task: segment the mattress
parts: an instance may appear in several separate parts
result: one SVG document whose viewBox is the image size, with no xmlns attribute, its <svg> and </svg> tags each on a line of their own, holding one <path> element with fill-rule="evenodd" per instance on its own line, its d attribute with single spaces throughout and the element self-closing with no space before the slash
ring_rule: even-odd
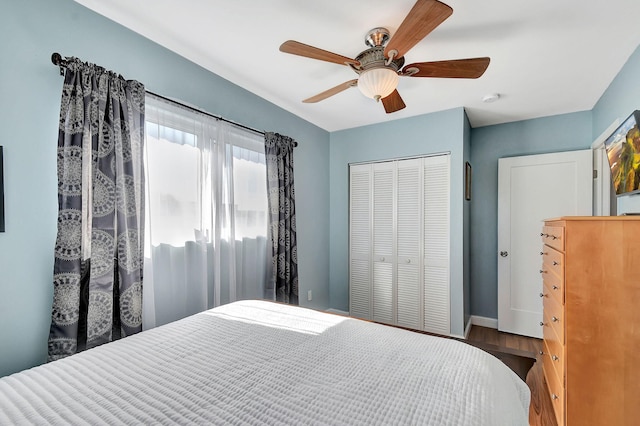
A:
<svg viewBox="0 0 640 426">
<path fill-rule="evenodd" d="M 327 313 L 264 301 L 243 301 L 229 304 L 56 361 L 0 379 L 0 424 L 105 425 L 109 424 L 318 425 L 528 425 L 529 390 L 525 383 L 495 357 L 464 343 Z"/>
</svg>

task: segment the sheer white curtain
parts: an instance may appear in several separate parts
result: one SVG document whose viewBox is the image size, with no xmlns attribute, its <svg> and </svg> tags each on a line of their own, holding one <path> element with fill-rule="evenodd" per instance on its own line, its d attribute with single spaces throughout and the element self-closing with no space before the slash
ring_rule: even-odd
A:
<svg viewBox="0 0 640 426">
<path fill-rule="evenodd" d="M 209 308 L 240 299 L 274 298 L 273 289 L 267 289 L 268 269 L 271 263 L 267 248 L 268 224 L 264 136 L 151 95 L 146 96 L 146 131 L 145 156 L 147 177 L 145 255 L 143 299 L 143 329 L 152 328 Z"/>
</svg>

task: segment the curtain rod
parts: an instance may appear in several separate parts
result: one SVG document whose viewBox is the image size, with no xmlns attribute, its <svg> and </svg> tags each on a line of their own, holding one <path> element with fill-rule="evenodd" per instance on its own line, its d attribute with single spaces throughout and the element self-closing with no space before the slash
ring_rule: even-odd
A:
<svg viewBox="0 0 640 426">
<path fill-rule="evenodd" d="M 233 125 L 253 132 L 261 135 L 265 135 L 265 132 L 250 127 L 245 125 L 240 124 L 216 115 L 210 113 L 194 107 L 156 93 L 152 92 L 148 90 L 145 90 L 147 94 L 154 96 L 163 100 L 169 102 L 176 104 L 180 106 L 196 112 L 216 119 L 222 121 L 229 123 Z"/>
<path fill-rule="evenodd" d="M 177 104 L 188 109 L 231 124 L 238 127 L 254 132 L 261 135 L 265 135 L 265 132 L 250 127 L 245 125 L 234 122 L 230 120 L 193 107 L 191 106 L 147 90 L 146 93 L 164 100 L 170 102 Z M 59 53 L 55 52 L 51 55 L 51 60 L 53 64 L 60 67 L 60 75 L 64 75 L 64 69 L 67 65 L 68 61 L 62 57 Z M 294 147 L 298 147 L 298 143 L 294 141 Z"/>
</svg>

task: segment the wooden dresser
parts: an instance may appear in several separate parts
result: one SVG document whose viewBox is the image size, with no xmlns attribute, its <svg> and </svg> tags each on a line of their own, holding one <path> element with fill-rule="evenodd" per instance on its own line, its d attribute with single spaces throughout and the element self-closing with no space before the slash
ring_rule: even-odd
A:
<svg viewBox="0 0 640 426">
<path fill-rule="evenodd" d="M 610 217 L 563 217 L 545 221 L 541 234 L 543 243 L 541 272 L 543 279 L 542 299 L 544 308 L 543 323 L 543 369 L 558 425 L 631 425 L 640 423 L 640 218 L 628 216 Z"/>
</svg>

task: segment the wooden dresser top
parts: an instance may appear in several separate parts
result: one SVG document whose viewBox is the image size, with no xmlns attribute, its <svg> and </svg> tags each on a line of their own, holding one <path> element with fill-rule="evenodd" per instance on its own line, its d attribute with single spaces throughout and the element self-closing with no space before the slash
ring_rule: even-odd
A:
<svg viewBox="0 0 640 426">
<path fill-rule="evenodd" d="M 640 216 L 636 215 L 627 215 L 625 216 L 566 216 L 554 218 L 545 219 L 544 222 L 559 221 L 640 221 Z"/>
</svg>

